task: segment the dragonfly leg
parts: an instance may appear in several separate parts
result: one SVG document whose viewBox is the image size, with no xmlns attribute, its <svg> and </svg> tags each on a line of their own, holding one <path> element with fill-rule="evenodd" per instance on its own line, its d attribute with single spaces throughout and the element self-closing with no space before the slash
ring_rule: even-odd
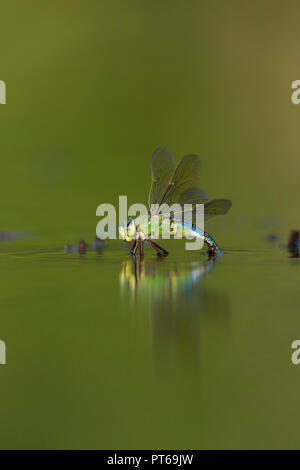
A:
<svg viewBox="0 0 300 470">
<path fill-rule="evenodd" d="M 135 240 L 131 249 L 130 254 L 134 256 L 135 256 L 139 245 L 139 241 L 137 240 Z"/>
<path fill-rule="evenodd" d="M 140 243 L 139 239 L 138 241 L 137 239 L 136 244 L 133 251 L 133 255 L 135 256 L 139 247 Z"/>
<path fill-rule="evenodd" d="M 130 251 L 130 254 L 133 254 L 133 250 L 134 250 L 136 244 L 136 240 L 132 243 Z"/>
<path fill-rule="evenodd" d="M 140 259 L 142 260 L 144 257 L 144 250 L 143 241 L 140 241 Z"/>
<path fill-rule="evenodd" d="M 164 249 L 157 244 L 151 240 L 148 240 L 149 245 L 156 250 L 158 255 L 161 256 L 167 256 L 169 253 Z"/>
</svg>

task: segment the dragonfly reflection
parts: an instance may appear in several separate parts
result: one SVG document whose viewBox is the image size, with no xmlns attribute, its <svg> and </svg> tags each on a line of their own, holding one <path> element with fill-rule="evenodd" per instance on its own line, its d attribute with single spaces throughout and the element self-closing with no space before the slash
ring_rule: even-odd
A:
<svg viewBox="0 0 300 470">
<path fill-rule="evenodd" d="M 191 366 L 197 364 L 200 357 L 200 325 L 206 324 L 217 319 L 217 329 L 224 326 L 222 321 L 226 316 L 228 309 L 227 296 L 208 287 L 206 279 L 212 272 L 218 261 L 213 260 L 184 262 L 172 262 L 157 258 L 147 262 L 137 259 L 124 261 L 120 274 L 120 290 L 125 304 L 129 304 L 135 316 L 139 316 L 149 309 L 151 329 L 154 346 L 155 362 L 161 367 L 167 361 L 169 367 L 176 364 L 180 356 L 180 361 Z"/>
<path fill-rule="evenodd" d="M 165 296 L 172 302 L 177 295 L 188 291 L 205 277 L 214 268 L 214 260 L 209 260 L 204 262 L 196 261 L 188 263 L 172 263 L 168 264 L 167 269 L 163 269 L 163 264 L 162 260 L 158 259 L 146 262 L 142 260 L 134 259 L 124 261 L 120 275 L 120 287 L 123 292 L 129 291 L 132 298 L 137 298 L 137 295 L 144 296 L 149 296 L 149 300 L 163 300 Z"/>
</svg>

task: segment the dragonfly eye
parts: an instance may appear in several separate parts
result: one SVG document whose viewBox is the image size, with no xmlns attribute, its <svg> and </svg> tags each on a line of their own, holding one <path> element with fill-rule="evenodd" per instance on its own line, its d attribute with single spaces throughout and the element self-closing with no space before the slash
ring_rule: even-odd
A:
<svg viewBox="0 0 300 470">
<path fill-rule="evenodd" d="M 133 238 L 135 234 L 136 230 L 136 229 L 133 219 L 129 219 L 127 226 L 127 233 L 128 237 L 129 237 Z"/>
</svg>

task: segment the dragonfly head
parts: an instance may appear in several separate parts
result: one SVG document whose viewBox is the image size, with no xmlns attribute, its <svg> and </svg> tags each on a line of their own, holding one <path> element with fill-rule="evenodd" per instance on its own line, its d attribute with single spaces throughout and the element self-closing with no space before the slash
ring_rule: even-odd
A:
<svg viewBox="0 0 300 470">
<path fill-rule="evenodd" d="M 127 226 L 121 225 L 118 228 L 121 239 L 122 239 L 127 242 L 131 242 L 134 238 L 135 240 L 136 229 L 134 221 L 132 218 L 129 218 L 127 224 Z"/>
</svg>

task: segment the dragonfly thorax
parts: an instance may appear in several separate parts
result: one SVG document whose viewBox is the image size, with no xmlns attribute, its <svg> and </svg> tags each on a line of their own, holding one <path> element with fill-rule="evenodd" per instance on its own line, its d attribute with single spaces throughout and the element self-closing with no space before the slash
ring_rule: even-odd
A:
<svg viewBox="0 0 300 470">
<path fill-rule="evenodd" d="M 149 238 L 151 235 L 151 219 L 149 215 L 142 215 L 135 219 L 129 218 L 127 222 L 127 226 L 121 225 L 120 224 L 119 229 L 120 237 L 127 242 L 131 242 L 132 240 L 139 239 L 143 240 Z"/>
</svg>

